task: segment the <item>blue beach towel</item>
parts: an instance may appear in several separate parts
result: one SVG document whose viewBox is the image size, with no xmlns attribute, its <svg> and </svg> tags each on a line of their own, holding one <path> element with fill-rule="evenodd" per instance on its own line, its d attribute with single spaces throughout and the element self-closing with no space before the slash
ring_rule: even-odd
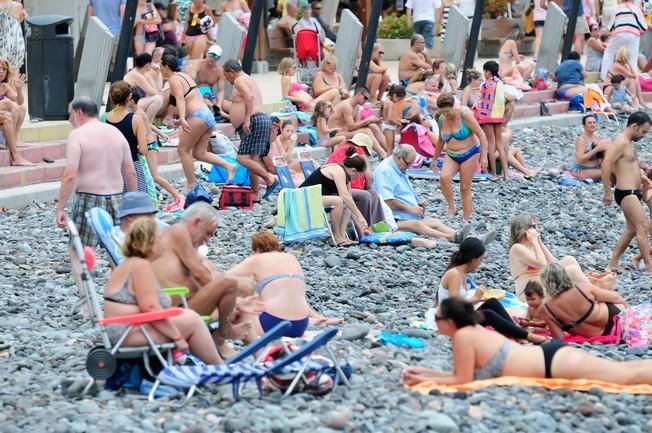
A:
<svg viewBox="0 0 652 433">
<path fill-rule="evenodd" d="M 236 165 L 236 171 L 235 176 L 231 184 L 239 186 L 250 186 L 249 174 L 247 168 L 239 164 L 235 158 L 227 155 L 220 155 L 220 157 L 229 163 Z M 208 178 L 209 182 L 220 184 L 225 184 L 227 179 L 227 171 L 221 167 L 213 166 Z"/>
</svg>

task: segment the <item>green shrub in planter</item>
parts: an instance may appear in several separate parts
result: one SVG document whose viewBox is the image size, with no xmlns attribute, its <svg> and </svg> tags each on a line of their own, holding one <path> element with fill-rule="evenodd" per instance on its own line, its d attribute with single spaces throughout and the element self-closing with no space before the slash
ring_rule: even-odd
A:
<svg viewBox="0 0 652 433">
<path fill-rule="evenodd" d="M 484 17 L 493 19 L 505 16 L 507 12 L 508 8 L 509 0 L 486 0 L 484 8 Z"/>
<path fill-rule="evenodd" d="M 379 24 L 377 36 L 380 39 L 410 39 L 414 33 L 412 28 L 408 28 L 406 15 L 398 16 L 396 14 L 392 14 L 382 19 L 382 20 Z"/>
</svg>

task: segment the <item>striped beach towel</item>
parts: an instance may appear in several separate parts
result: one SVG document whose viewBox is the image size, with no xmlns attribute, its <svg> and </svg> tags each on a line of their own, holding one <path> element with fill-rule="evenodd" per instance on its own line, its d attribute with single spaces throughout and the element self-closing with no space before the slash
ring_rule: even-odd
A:
<svg viewBox="0 0 652 433">
<path fill-rule="evenodd" d="M 308 187 L 293 189 L 287 188 L 280 191 L 278 198 L 278 208 L 276 233 L 286 242 L 297 242 L 324 237 L 328 234 L 325 225 L 324 214 L 321 191 L 321 185 L 314 185 Z"/>
</svg>

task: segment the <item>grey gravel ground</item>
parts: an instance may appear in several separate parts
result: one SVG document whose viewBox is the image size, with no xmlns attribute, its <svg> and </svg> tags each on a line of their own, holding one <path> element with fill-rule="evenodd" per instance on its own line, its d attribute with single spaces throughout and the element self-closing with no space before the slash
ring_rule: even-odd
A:
<svg viewBox="0 0 652 433">
<path fill-rule="evenodd" d="M 101 391 L 98 396 L 79 400 L 63 397 L 60 387 L 62 380 L 84 379 L 84 360 L 95 333 L 69 312 L 78 296 L 69 272 L 64 234 L 55 228 L 53 203 L 35 204 L 0 216 L 0 316 L 2 320 L 0 347 L 0 432 L 210 432 L 304 432 L 323 433 L 335 431 L 379 433 L 396 432 L 626 432 L 652 431 L 652 399 L 646 396 L 606 394 L 598 390 L 585 393 L 519 387 L 505 388 L 494 387 L 468 394 L 419 396 L 400 387 L 399 374 L 403 367 L 414 364 L 450 369 L 450 347 L 447 338 L 427 335 L 425 350 L 397 349 L 378 345 L 373 338 L 381 329 L 404 330 L 415 320 L 423 320 L 424 311 L 431 306 L 439 280 L 454 246 L 443 242 L 433 250 L 388 247 L 336 249 L 319 242 L 292 247 L 305 269 L 310 301 L 322 313 L 345 318 L 348 338 L 370 331 L 366 338 L 334 341 L 335 351 L 354 365 L 353 388 L 340 387 L 332 394 L 322 398 L 299 394 L 278 403 L 268 399 L 259 402 L 249 389 L 244 400 L 234 404 L 228 392 L 205 392 L 195 397 L 182 411 L 147 402 L 138 396 Z M 473 219 L 499 231 L 475 280 L 491 288 L 511 288 L 507 265 L 508 220 L 523 210 L 537 214 L 543 226 L 542 237 L 557 257 L 572 253 L 586 270 L 602 270 L 624 225 L 622 215 L 616 207 L 605 208 L 601 202 L 602 190 L 600 185 L 583 185 L 578 188 L 561 188 L 557 178 L 542 176 L 531 181 L 474 184 L 476 213 Z M 209 256 L 223 269 L 229 268 L 248 254 L 248 237 L 265 223 L 273 204 L 264 204 L 249 212 L 223 212 L 223 226 L 210 244 Z M 572 160 L 574 139 L 580 128 L 545 128 L 516 131 L 515 144 L 523 148 L 530 164 L 552 169 Z M 630 269 L 618 276 L 618 289 L 631 304 L 650 300 L 651 277 Z M 626 346 L 586 346 L 591 352 L 615 359 L 652 358 L 652 349 L 628 350 Z M 446 214 L 436 183 L 416 181 L 417 191 L 430 198 L 427 214 L 436 216 Z M 100 287 L 106 281 L 105 260 L 99 256 L 95 274 Z M 637 145 L 641 156 L 650 160 L 649 137 Z M 632 244 L 623 261 L 624 265 L 636 250 Z M 601 130 L 607 136 L 615 135 L 616 127 Z"/>
</svg>

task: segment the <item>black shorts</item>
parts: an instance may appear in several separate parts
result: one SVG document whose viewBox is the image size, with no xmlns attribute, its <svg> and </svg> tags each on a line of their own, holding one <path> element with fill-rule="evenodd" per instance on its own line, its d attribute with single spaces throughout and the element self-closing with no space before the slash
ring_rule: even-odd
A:
<svg viewBox="0 0 652 433">
<path fill-rule="evenodd" d="M 252 155 L 265 156 L 268 154 L 270 146 L 270 139 L 272 127 L 271 117 L 264 113 L 253 113 L 250 118 L 250 134 L 245 134 L 242 128 L 242 125 L 236 129 L 241 139 L 240 146 L 238 150 L 238 155 Z"/>
<path fill-rule="evenodd" d="M 642 193 L 639 189 L 635 189 L 621 190 L 615 187 L 614 192 L 614 197 L 616 202 L 618 206 L 621 206 L 621 204 L 624 198 L 631 195 L 634 195 L 640 200 L 638 201 L 642 200 Z"/>
<path fill-rule="evenodd" d="M 534 21 L 534 26 L 535 28 L 544 27 L 545 21 Z"/>
</svg>

